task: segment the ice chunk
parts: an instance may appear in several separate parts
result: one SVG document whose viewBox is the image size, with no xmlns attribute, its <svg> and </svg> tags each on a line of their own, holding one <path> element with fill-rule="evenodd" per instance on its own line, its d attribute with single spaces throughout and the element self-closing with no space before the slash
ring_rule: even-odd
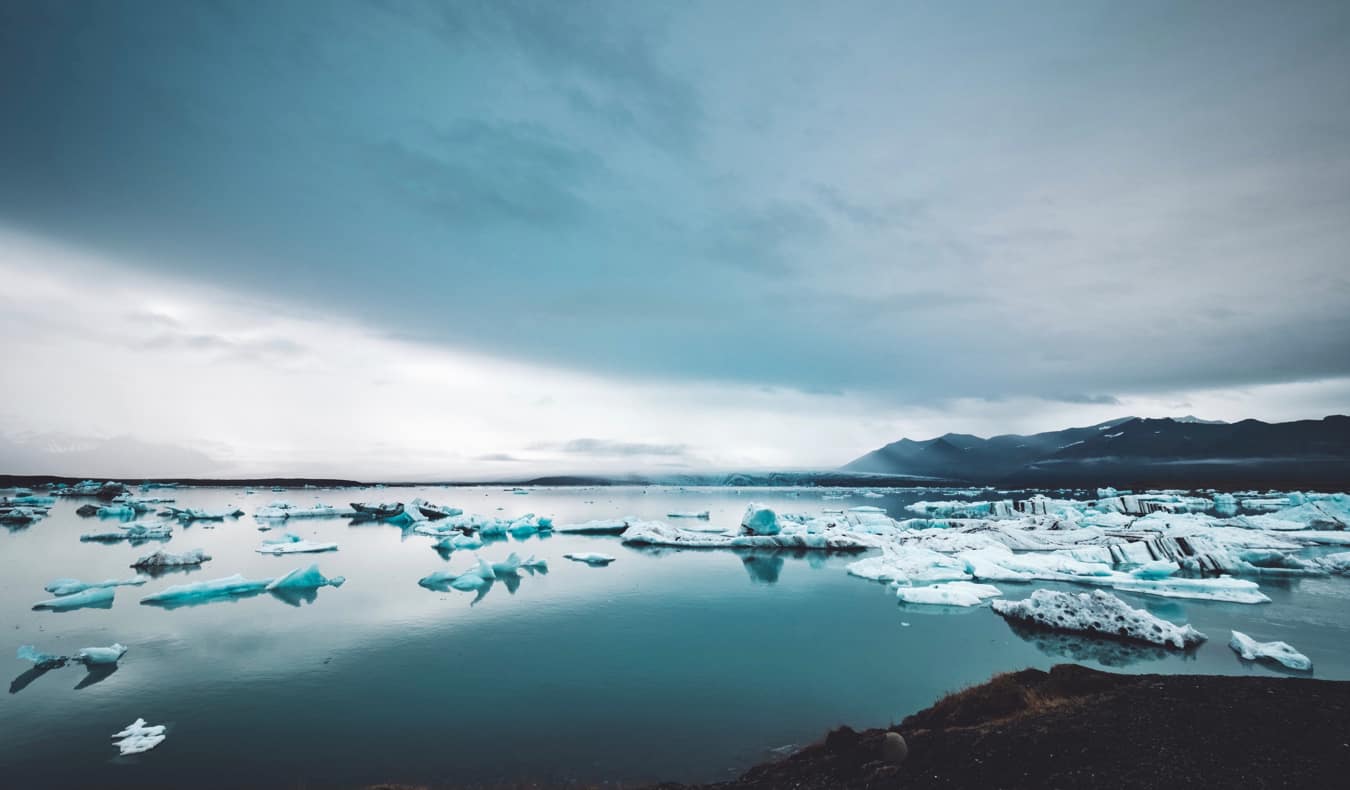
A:
<svg viewBox="0 0 1350 790">
<path fill-rule="evenodd" d="M 631 519 L 621 519 L 617 520 L 596 520 L 580 523 L 561 525 L 556 530 L 561 533 L 580 534 L 611 534 L 615 535 L 622 534 L 628 529 Z"/>
<path fill-rule="evenodd" d="M 126 541 L 134 543 L 152 540 L 169 540 L 172 536 L 172 526 L 168 524 L 126 524 L 118 530 L 99 533 L 90 533 L 81 535 L 80 540 L 86 542 L 115 542 Z"/>
<path fill-rule="evenodd" d="M 1264 642 L 1257 642 L 1245 634 L 1234 630 L 1232 634 L 1229 646 L 1245 660 L 1268 660 L 1277 662 L 1291 669 L 1305 671 L 1312 669 L 1312 663 L 1310 659 L 1296 650 L 1284 641 Z"/>
<path fill-rule="evenodd" d="M 164 513 L 184 522 L 199 520 L 223 520 L 227 518 L 235 518 L 244 514 L 241 510 L 230 505 L 224 508 L 218 509 L 181 508 L 168 507 Z"/>
<path fill-rule="evenodd" d="M 964 561 L 919 546 L 903 545 L 887 545 L 880 556 L 864 558 L 850 564 L 847 568 L 849 574 L 859 577 L 878 581 L 895 582 L 907 585 L 946 581 L 970 581 L 971 576 Z"/>
<path fill-rule="evenodd" d="M 918 587 L 901 586 L 897 588 L 897 596 L 900 601 L 907 603 L 969 607 L 979 605 L 984 599 L 1000 596 L 1002 591 L 992 585 L 963 581 L 953 581 Z"/>
<path fill-rule="evenodd" d="M 32 662 L 36 669 L 43 670 L 53 669 L 64 666 L 70 659 L 69 657 L 39 652 L 34 645 L 21 645 L 17 651 L 17 659 Z"/>
<path fill-rule="evenodd" d="M 259 553 L 280 556 L 278 555 L 301 553 L 318 553 L 338 550 L 338 544 L 334 542 L 311 542 L 302 540 L 292 534 L 287 536 L 292 539 L 270 541 L 266 541 L 255 550 Z"/>
<path fill-rule="evenodd" d="M 1350 552 L 1341 552 L 1326 555 L 1320 559 L 1320 563 L 1328 572 L 1342 574 L 1350 575 Z"/>
<path fill-rule="evenodd" d="M 1254 582 L 1225 575 L 1215 578 L 1194 578 L 1170 577 L 1159 579 L 1148 579 L 1129 577 L 1110 580 L 1110 586 L 1121 591 L 1164 597 L 1219 601 L 1248 604 L 1269 603 L 1269 597 L 1259 591 L 1259 586 Z"/>
<path fill-rule="evenodd" d="M 705 510 L 698 512 L 672 512 L 667 514 L 667 517 L 672 518 L 701 519 L 704 520 L 710 520 L 710 511 Z"/>
<path fill-rule="evenodd" d="M 150 571 L 169 568 L 198 566 L 212 558 L 201 549 L 194 549 L 178 554 L 168 553 L 161 549 L 137 559 L 130 567 L 138 569 Z"/>
<path fill-rule="evenodd" d="M 521 563 L 521 567 L 525 568 L 532 571 L 540 571 L 547 572 L 548 568 L 547 561 L 543 559 L 537 558 L 533 555 L 531 555 Z"/>
<path fill-rule="evenodd" d="M 145 584 L 147 579 L 140 577 L 123 580 L 108 579 L 102 582 L 86 583 L 70 578 L 63 578 L 52 581 L 45 586 L 44 590 L 56 596 L 66 596 L 97 588 L 109 588 L 121 586 L 137 586 Z"/>
<path fill-rule="evenodd" d="M 149 726 L 143 718 L 139 718 L 130 725 L 112 736 L 121 755 L 139 754 L 153 749 L 165 740 L 166 727 L 162 725 Z"/>
<path fill-rule="evenodd" d="M 1152 560 L 1130 571 L 1130 575 L 1140 579 L 1154 580 L 1167 578 L 1174 575 L 1180 568 L 1178 564 L 1169 560 Z"/>
<path fill-rule="evenodd" d="M 565 558 L 595 566 L 602 566 L 614 562 L 616 558 L 606 554 L 596 552 L 564 553 Z"/>
<path fill-rule="evenodd" d="M 327 586 L 338 587 L 345 583 L 345 577 L 337 576 L 330 578 L 324 577 L 316 563 L 304 568 L 297 568 L 265 585 L 265 589 L 269 591 L 280 590 L 312 590 Z"/>
<path fill-rule="evenodd" d="M 774 510 L 767 508 L 762 508 L 752 503 L 747 508 L 741 520 L 741 530 L 742 534 L 750 535 L 767 536 L 777 535 L 781 530 L 779 519 Z"/>
<path fill-rule="evenodd" d="M 239 574 L 212 580 L 175 585 L 143 598 L 140 603 L 175 606 L 262 592 L 273 580 L 268 579 L 250 580 Z"/>
<path fill-rule="evenodd" d="M 110 608 L 114 599 L 114 589 L 110 587 L 95 587 L 71 594 L 39 602 L 32 607 L 35 610 L 43 610 L 62 611 L 89 607 Z"/>
<path fill-rule="evenodd" d="M 276 501 L 254 512 L 254 518 L 269 520 L 286 519 L 330 517 L 346 517 L 356 515 L 356 510 L 349 508 L 341 508 L 326 504 L 316 503 L 307 508 L 295 506 L 285 501 Z"/>
<path fill-rule="evenodd" d="M 72 660 L 80 662 L 88 666 L 116 664 L 123 655 L 127 652 L 127 648 L 119 643 L 106 647 L 91 647 L 83 648 L 74 656 Z"/>
<path fill-rule="evenodd" d="M 491 569 L 495 577 L 516 575 L 522 564 L 522 560 L 517 553 L 511 552 L 505 561 L 491 564 Z"/>
<path fill-rule="evenodd" d="M 1189 625 L 1179 626 L 1161 619 L 1142 609 L 1134 609 L 1115 596 L 1100 590 L 1077 594 L 1038 589 L 1029 598 L 1019 601 L 996 600 L 991 603 L 993 610 L 1006 618 L 1023 621 L 1050 629 L 1093 634 L 1114 638 L 1141 641 L 1184 649 L 1201 643 L 1206 637 Z"/>
</svg>

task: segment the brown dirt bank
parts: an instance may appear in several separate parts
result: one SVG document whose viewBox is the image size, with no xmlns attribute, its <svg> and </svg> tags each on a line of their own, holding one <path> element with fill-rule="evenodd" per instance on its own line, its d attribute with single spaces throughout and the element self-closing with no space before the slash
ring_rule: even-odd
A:
<svg viewBox="0 0 1350 790">
<path fill-rule="evenodd" d="M 1313 788 L 1350 786 L 1350 683 L 1294 678 L 1110 674 L 1073 665 L 1058 665 L 1048 672 L 1029 670 L 996 676 L 987 683 L 952 694 L 890 729 L 903 734 L 910 754 L 900 766 L 881 761 L 881 745 L 887 730 L 855 731 L 846 727 L 830 732 L 824 740 L 780 761 L 757 766 L 735 781 L 702 786 L 660 785 L 659 790 L 715 790 L 913 788 L 1137 788 L 1182 787 Z"/>
</svg>

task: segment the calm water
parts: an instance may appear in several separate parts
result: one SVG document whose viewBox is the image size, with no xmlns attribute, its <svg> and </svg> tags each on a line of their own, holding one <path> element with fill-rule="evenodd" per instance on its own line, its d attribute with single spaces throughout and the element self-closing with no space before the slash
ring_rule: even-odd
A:
<svg viewBox="0 0 1350 790">
<path fill-rule="evenodd" d="M 1310 579 L 1261 584 L 1274 603 L 1258 606 L 1122 597 L 1159 615 L 1196 624 L 1211 640 L 1191 655 L 1015 631 L 986 607 L 957 611 L 899 606 L 883 586 L 846 576 L 847 557 L 628 549 L 617 538 L 557 536 L 491 544 L 478 553 L 497 561 L 513 550 L 548 558 L 548 574 L 523 577 L 514 591 L 499 582 L 484 595 L 425 591 L 416 579 L 447 565 L 426 539 L 387 525 L 352 525 L 345 519 L 296 521 L 286 527 L 305 538 L 339 542 L 338 553 L 274 557 L 254 553 L 263 536 L 252 517 L 179 529 L 170 542 L 136 547 L 78 542 L 78 534 L 112 525 L 74 515 L 81 500 L 68 500 L 30 529 L 0 532 L 0 649 L 16 682 L 0 700 L 0 780 L 5 787 L 349 787 L 381 781 L 452 784 L 522 780 L 558 781 L 716 780 L 767 758 L 771 748 L 811 742 L 833 725 L 876 726 L 897 721 L 947 691 L 984 680 L 994 672 L 1072 660 L 1129 672 L 1277 673 L 1272 667 L 1242 663 L 1226 645 L 1230 627 L 1264 640 L 1286 639 L 1314 660 L 1317 678 L 1350 679 L 1350 579 Z M 423 498 L 485 515 L 551 514 L 559 523 L 629 515 L 662 519 L 667 512 L 711 509 L 714 525 L 732 526 L 752 499 L 791 513 L 870 503 L 904 518 L 903 505 L 935 494 L 909 491 L 879 499 L 820 500 L 820 490 L 547 489 L 521 496 L 494 488 L 260 492 L 251 497 L 236 488 L 163 491 L 182 506 L 255 508 L 282 497 L 296 504 Z M 170 585 L 240 573 L 253 579 L 274 576 L 312 561 L 349 582 L 297 607 L 269 595 L 171 610 L 139 605 L 140 597 Z M 174 552 L 200 547 L 215 558 L 198 571 L 165 575 L 139 588 L 118 588 L 114 607 L 61 613 L 30 611 L 48 581 L 65 575 L 87 581 L 131 577 L 130 562 L 160 546 Z M 9 659 L 26 642 L 55 654 L 118 641 L 131 648 L 114 673 L 98 679 L 78 665 L 24 678 L 28 663 Z M 167 742 L 145 755 L 119 758 L 108 736 L 138 717 L 169 725 Z M 610 552 L 619 561 L 597 569 L 561 558 L 574 550 Z M 1055 585 L 999 585 L 1010 599 Z M 447 560 L 453 570 L 469 566 L 463 551 Z"/>
</svg>

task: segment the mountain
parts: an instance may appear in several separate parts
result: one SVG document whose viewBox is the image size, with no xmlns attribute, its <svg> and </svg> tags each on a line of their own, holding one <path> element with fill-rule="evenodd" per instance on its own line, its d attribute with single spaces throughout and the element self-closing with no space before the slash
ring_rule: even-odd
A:
<svg viewBox="0 0 1350 790">
<path fill-rule="evenodd" d="M 986 439 L 963 434 L 949 434 L 923 441 L 903 439 L 862 456 L 843 467 L 846 471 L 938 477 L 1012 487 L 1040 487 L 1113 485 L 1119 487 L 1296 487 L 1344 489 L 1350 485 L 1350 416 L 1338 415 L 1321 419 L 1272 424 L 1250 419 L 1234 423 L 1200 420 L 1194 417 L 1151 419 L 1128 417 L 1089 426 L 1029 435 L 1001 435 Z"/>
</svg>

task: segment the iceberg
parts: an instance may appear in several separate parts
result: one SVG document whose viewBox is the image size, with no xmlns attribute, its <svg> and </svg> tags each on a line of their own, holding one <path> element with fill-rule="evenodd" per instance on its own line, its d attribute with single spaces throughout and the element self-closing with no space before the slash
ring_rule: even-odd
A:
<svg viewBox="0 0 1350 790">
<path fill-rule="evenodd" d="M 464 511 L 458 508 L 444 507 L 421 501 L 416 499 L 415 503 L 421 514 L 428 519 L 435 520 L 462 515 Z"/>
<path fill-rule="evenodd" d="M 153 749 L 165 740 L 166 727 L 162 725 L 149 726 L 143 718 L 138 718 L 130 725 L 112 736 L 121 755 L 129 755 L 142 753 Z"/>
<path fill-rule="evenodd" d="M 1312 669 L 1312 663 L 1310 659 L 1296 650 L 1284 641 L 1264 642 L 1257 642 L 1242 632 L 1234 630 L 1231 634 L 1229 646 L 1245 660 L 1265 660 L 1274 661 L 1294 670 L 1307 671 Z"/>
<path fill-rule="evenodd" d="M 619 520 L 596 520 L 580 523 L 561 525 L 556 529 L 560 533 L 573 534 L 620 535 L 625 533 L 633 519 L 621 519 Z"/>
<path fill-rule="evenodd" d="M 178 554 L 168 553 L 161 549 L 137 559 L 130 567 L 141 570 L 150 571 L 184 567 L 196 567 L 212 558 L 201 549 L 194 549 Z"/>
<path fill-rule="evenodd" d="M 285 501 L 275 501 L 254 512 L 254 518 L 259 519 L 268 519 L 273 520 L 286 519 L 334 517 L 348 517 L 356 515 L 356 511 L 349 508 L 340 508 L 330 505 L 316 503 L 307 508 L 295 506 Z"/>
<path fill-rule="evenodd" d="M 17 658 L 34 664 L 35 669 L 42 670 L 47 670 L 62 667 L 69 661 L 71 657 L 43 653 L 39 651 L 32 645 L 21 645 L 17 651 Z"/>
<path fill-rule="evenodd" d="M 338 550 L 338 544 L 334 542 L 313 542 L 305 541 L 290 532 L 281 538 L 266 540 L 255 551 L 259 553 L 277 556 L 286 554 L 305 553 L 318 553 Z"/>
<path fill-rule="evenodd" d="M 196 520 L 223 520 L 227 518 L 235 518 L 244 515 L 244 511 L 227 505 L 224 509 L 214 510 L 191 508 L 179 508 L 169 507 L 161 514 L 171 516 L 183 522 L 188 522 Z"/>
<path fill-rule="evenodd" d="M 760 507 L 752 503 L 747 508 L 741 520 L 741 532 L 746 535 L 765 536 L 777 535 L 782 529 L 777 514 L 772 509 Z"/>
<path fill-rule="evenodd" d="M 330 586 L 335 588 L 340 587 L 345 583 L 345 577 L 337 576 L 330 578 L 324 577 L 315 563 L 307 567 L 294 569 L 285 575 L 267 583 L 264 589 L 268 591 L 287 590 L 313 590 L 323 587 Z"/>
<path fill-rule="evenodd" d="M 521 567 L 533 572 L 542 572 L 546 573 L 548 569 L 547 561 L 543 559 L 537 558 L 533 555 L 531 555 L 521 563 Z"/>
<path fill-rule="evenodd" d="M 80 536 L 81 542 L 116 542 L 125 541 L 133 543 L 155 540 L 169 540 L 172 536 L 172 526 L 168 524 L 126 524 L 118 530 L 99 533 L 87 533 Z"/>
<path fill-rule="evenodd" d="M 705 510 L 698 512 L 672 512 L 667 514 L 667 518 L 676 518 L 695 519 L 710 520 L 710 511 Z"/>
<path fill-rule="evenodd" d="M 479 536 L 475 535 L 454 534 L 446 537 L 436 542 L 433 546 L 439 550 L 447 551 L 462 550 L 473 550 L 483 547 L 484 542 Z"/>
<path fill-rule="evenodd" d="M 897 598 L 904 603 L 969 607 L 980 605 L 984 599 L 997 597 L 1002 594 L 1000 590 L 992 585 L 963 581 L 951 581 L 943 583 L 917 587 L 909 587 L 901 586 L 897 588 Z"/>
<path fill-rule="evenodd" d="M 86 583 L 70 578 L 63 578 L 52 581 L 44 587 L 45 591 L 59 597 L 67 596 L 93 589 L 123 586 L 139 586 L 145 584 L 147 580 L 141 576 L 126 580 L 120 580 L 110 579 L 102 582 Z"/>
<path fill-rule="evenodd" d="M 1025 622 L 1054 630 L 1088 633 L 1111 638 L 1140 641 L 1183 649 L 1194 646 L 1205 640 L 1205 636 L 1188 624 L 1180 626 L 1159 618 L 1142 609 L 1134 609 L 1115 596 L 1100 590 L 1075 594 L 1041 589 L 1034 592 L 1029 598 L 1020 601 L 994 600 L 991 605 L 995 612 L 1006 618 Z"/>
<path fill-rule="evenodd" d="M 564 553 L 564 558 L 587 564 L 593 566 L 602 566 L 607 565 L 615 561 L 615 557 L 606 554 L 595 552 Z"/>
<path fill-rule="evenodd" d="M 88 667 L 97 666 L 104 666 L 116 664 L 127 651 L 127 647 L 118 643 L 105 647 L 92 647 L 82 648 L 71 660 L 84 664 Z"/>
<path fill-rule="evenodd" d="M 142 604 L 173 606 L 190 604 L 231 597 L 260 593 L 271 583 L 271 579 L 249 580 L 239 574 L 212 580 L 175 585 L 141 599 Z"/>
<path fill-rule="evenodd" d="M 1341 552 L 1326 555 L 1320 558 L 1320 563 L 1328 572 L 1333 573 L 1350 575 L 1350 552 Z"/>
<path fill-rule="evenodd" d="M 910 585 L 923 583 L 961 581 L 968 581 L 972 578 L 966 561 L 918 546 L 900 545 L 887 545 L 880 556 L 869 557 L 853 562 L 846 567 L 848 573 L 859 578 Z"/>
<path fill-rule="evenodd" d="M 505 561 L 498 563 L 492 563 L 491 568 L 495 577 L 500 577 L 513 575 L 517 575 L 519 569 L 522 565 L 522 560 L 516 552 L 510 553 Z"/>
<path fill-rule="evenodd" d="M 114 600 L 114 588 L 108 587 L 95 587 L 79 592 L 39 602 L 32 607 L 35 610 L 67 611 L 82 608 L 110 608 Z"/>
<path fill-rule="evenodd" d="M 484 560 L 479 558 L 474 568 L 469 571 L 457 574 L 446 571 L 438 571 L 428 575 L 419 580 L 419 585 L 433 590 L 442 591 L 453 589 L 461 591 L 474 591 L 483 589 L 496 579 L 496 573 L 493 567 Z"/>
</svg>

